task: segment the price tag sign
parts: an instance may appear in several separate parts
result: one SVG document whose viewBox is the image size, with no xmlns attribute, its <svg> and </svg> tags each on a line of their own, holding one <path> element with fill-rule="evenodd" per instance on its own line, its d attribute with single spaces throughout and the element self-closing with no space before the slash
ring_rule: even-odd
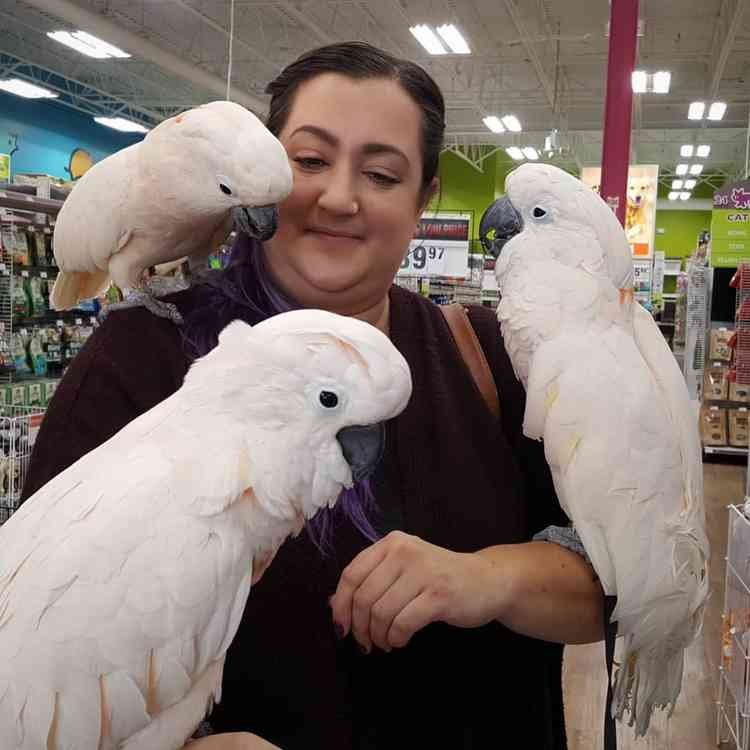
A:
<svg viewBox="0 0 750 750">
<path fill-rule="evenodd" d="M 41 272 L 40 273 L 40 277 L 44 279 L 48 278 L 48 276 L 47 272 L 43 271 Z"/>
<path fill-rule="evenodd" d="M 83 322 L 81 318 L 76 318 L 75 321 L 75 325 L 82 325 Z"/>
<path fill-rule="evenodd" d="M 470 276 L 468 260 L 469 252 L 469 215 L 457 213 L 424 214 L 398 271 L 398 276 L 425 277 L 448 277 L 466 279 Z"/>
<path fill-rule="evenodd" d="M 28 278 L 29 276 L 29 272 L 27 271 L 23 271 L 22 270 L 21 275 L 24 278 Z"/>
<path fill-rule="evenodd" d="M 56 323 L 57 327 L 62 328 L 64 327 L 64 321 L 62 320 L 57 320 Z"/>
</svg>

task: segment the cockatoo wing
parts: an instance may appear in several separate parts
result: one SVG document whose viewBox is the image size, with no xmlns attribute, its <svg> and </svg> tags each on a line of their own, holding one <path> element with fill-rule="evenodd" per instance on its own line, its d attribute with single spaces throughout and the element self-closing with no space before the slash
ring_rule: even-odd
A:
<svg viewBox="0 0 750 750">
<path fill-rule="evenodd" d="M 208 699 L 219 695 L 222 659 L 237 629 L 252 582 L 252 546 L 245 517 L 252 499 L 242 443 L 229 434 L 195 435 L 174 421 L 180 402 L 173 396 L 57 477 L 36 494 L 0 529 L 0 746 L 5 750 L 45 747 L 50 735 L 53 747 L 86 750 L 116 746 L 151 726 L 167 708 L 178 712 L 194 685 L 211 676 L 198 714 L 181 717 L 185 739 L 202 718 Z M 212 456 L 203 463 L 185 447 L 210 439 Z M 184 502 L 189 497 L 202 498 L 201 505 Z"/>
<path fill-rule="evenodd" d="M 129 222 L 132 217 L 129 198 L 139 144 L 134 144 L 113 154 L 94 165 L 76 185 L 64 203 L 56 221 L 54 236 L 55 258 L 60 270 L 51 294 L 51 304 L 56 309 L 67 309 L 76 306 L 79 300 L 96 296 L 106 290 L 109 284 L 108 268 L 110 257 L 119 250 L 130 235 Z"/>
</svg>

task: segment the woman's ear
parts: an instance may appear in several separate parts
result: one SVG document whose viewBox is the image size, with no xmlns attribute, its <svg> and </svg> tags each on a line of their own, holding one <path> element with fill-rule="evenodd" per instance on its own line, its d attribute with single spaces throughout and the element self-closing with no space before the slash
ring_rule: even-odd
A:
<svg viewBox="0 0 750 750">
<path fill-rule="evenodd" d="M 440 182 L 439 177 L 435 176 L 425 191 L 422 197 L 422 200 L 419 207 L 419 217 L 424 212 L 433 198 L 438 192 L 440 188 Z"/>
</svg>

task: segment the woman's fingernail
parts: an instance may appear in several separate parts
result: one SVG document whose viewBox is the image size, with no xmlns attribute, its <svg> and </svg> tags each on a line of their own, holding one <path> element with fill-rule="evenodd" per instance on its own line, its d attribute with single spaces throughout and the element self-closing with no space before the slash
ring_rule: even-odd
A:
<svg viewBox="0 0 750 750">
<path fill-rule="evenodd" d="M 335 623 L 334 626 L 335 633 L 337 638 L 339 639 L 343 639 L 345 633 L 344 629 L 342 625 L 338 623 Z"/>
</svg>

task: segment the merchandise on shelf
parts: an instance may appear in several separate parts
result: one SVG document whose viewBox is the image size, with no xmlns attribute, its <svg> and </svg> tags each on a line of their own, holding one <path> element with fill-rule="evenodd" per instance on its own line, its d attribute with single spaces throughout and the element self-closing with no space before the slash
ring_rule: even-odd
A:
<svg viewBox="0 0 750 750">
<path fill-rule="evenodd" d="M 702 441 L 704 446 L 727 446 L 727 440 L 726 409 L 714 406 L 704 406 L 701 410 L 701 420 L 700 418 Z"/>
<path fill-rule="evenodd" d="M 738 383 L 730 381 L 729 386 L 729 401 L 744 403 L 750 402 L 750 386 L 737 384 Z"/>
<path fill-rule="evenodd" d="M 728 396 L 728 388 L 727 367 L 722 362 L 714 362 L 704 370 L 704 385 L 703 392 L 705 400 L 727 400 Z"/>
<path fill-rule="evenodd" d="M 720 360 L 728 362 L 731 360 L 731 354 L 730 341 L 733 335 L 733 331 L 723 327 L 711 330 L 710 335 L 709 358 L 712 360 Z"/>
<path fill-rule="evenodd" d="M 734 447 L 748 447 L 748 409 L 744 407 L 737 409 L 728 409 L 729 444 Z"/>
</svg>

